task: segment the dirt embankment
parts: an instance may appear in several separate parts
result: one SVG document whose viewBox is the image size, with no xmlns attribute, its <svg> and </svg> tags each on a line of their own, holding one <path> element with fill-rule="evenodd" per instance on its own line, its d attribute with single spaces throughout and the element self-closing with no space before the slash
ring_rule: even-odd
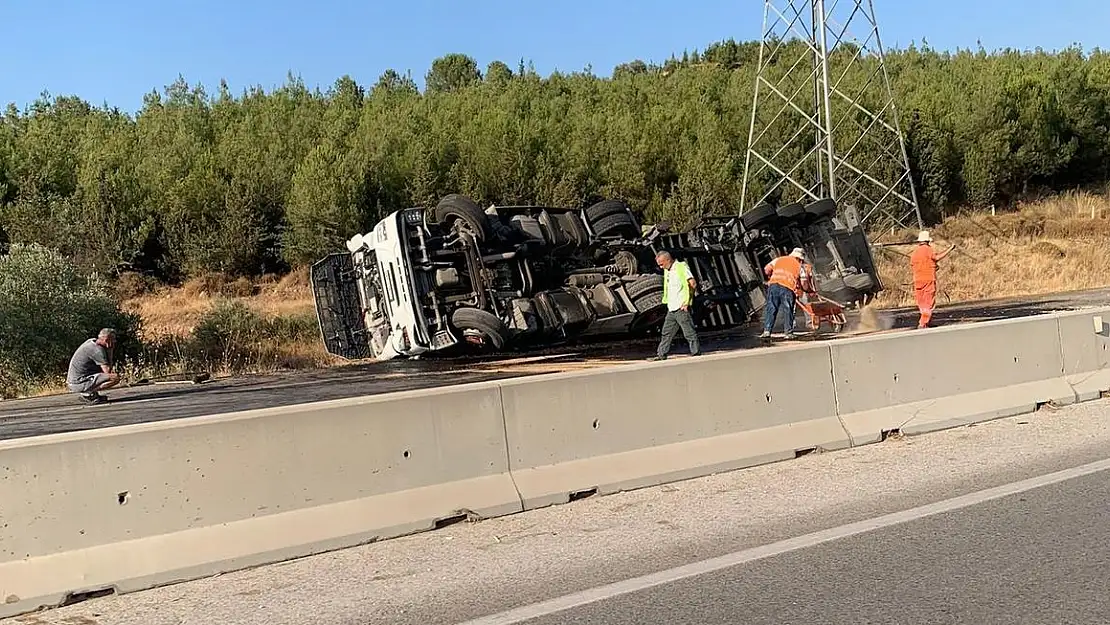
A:
<svg viewBox="0 0 1110 625">
<path fill-rule="evenodd" d="M 955 243 L 956 249 L 940 264 L 938 305 L 1002 297 L 1018 297 L 1110 286 L 1110 273 L 1104 269 L 1110 265 L 1110 197 L 1073 192 L 1048 200 L 1019 206 L 1012 213 L 972 213 L 952 217 L 931 230 L 936 248 L 942 251 Z M 876 302 L 881 308 L 913 305 L 912 283 L 908 256 L 912 252 L 916 231 L 899 233 L 899 239 L 910 245 L 882 247 L 875 254 L 885 291 Z"/>
</svg>

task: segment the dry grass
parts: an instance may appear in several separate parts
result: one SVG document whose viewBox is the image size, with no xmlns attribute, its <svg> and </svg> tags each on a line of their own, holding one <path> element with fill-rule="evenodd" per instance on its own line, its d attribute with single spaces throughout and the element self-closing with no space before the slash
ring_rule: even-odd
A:
<svg viewBox="0 0 1110 625">
<path fill-rule="evenodd" d="M 142 318 L 145 338 L 174 336 L 183 337 L 188 335 L 204 315 L 221 299 L 231 299 L 241 301 L 264 317 L 292 317 L 315 314 L 307 270 L 301 269 L 280 278 L 268 276 L 254 284 L 244 278 L 229 280 L 219 274 L 210 274 L 191 280 L 181 287 L 161 287 L 124 300 L 123 307 L 127 310 L 139 314 Z"/>
<path fill-rule="evenodd" d="M 117 285 L 117 291 L 131 295 L 123 300 L 122 308 L 141 315 L 143 330 L 142 340 L 147 346 L 143 368 L 147 375 L 162 375 L 182 372 L 195 329 L 220 302 L 237 302 L 243 304 L 263 320 L 281 326 L 266 338 L 255 341 L 249 346 L 230 346 L 236 354 L 214 359 L 204 364 L 215 374 L 320 368 L 334 364 L 337 360 L 327 353 L 317 333 L 310 331 L 315 322 L 315 312 L 306 268 L 281 277 L 267 276 L 255 283 L 243 278 L 231 280 L 217 273 L 200 276 L 179 287 L 158 287 L 136 288 L 137 279 L 129 278 L 126 284 Z M 244 353 L 249 354 L 249 362 L 244 362 Z"/>
<path fill-rule="evenodd" d="M 1110 286 L 1110 273 L 1104 270 L 1110 263 L 1110 196 L 1076 192 L 1017 206 L 1010 212 L 994 214 L 963 214 L 950 218 L 932 230 L 935 248 L 944 250 L 954 243 L 957 247 L 940 265 L 938 303 L 943 304 L 1001 297 L 1024 296 Z M 912 245 L 879 248 L 875 258 L 886 290 L 875 302 L 881 307 L 912 306 L 913 300 L 908 254 L 913 251 Z M 917 232 L 899 233 L 899 241 L 913 242 Z"/>
</svg>

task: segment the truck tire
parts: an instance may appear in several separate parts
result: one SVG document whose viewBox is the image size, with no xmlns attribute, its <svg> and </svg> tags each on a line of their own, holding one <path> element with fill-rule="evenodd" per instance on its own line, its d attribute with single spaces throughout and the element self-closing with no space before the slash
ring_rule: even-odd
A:
<svg viewBox="0 0 1110 625">
<path fill-rule="evenodd" d="M 623 201 L 614 199 L 607 199 L 594 204 L 583 211 L 584 215 L 586 221 L 592 224 L 597 222 L 602 219 L 617 214 L 625 213 L 628 209 L 626 204 Z"/>
<path fill-rule="evenodd" d="M 867 293 L 874 289 L 875 283 L 872 277 L 868 274 L 853 274 L 847 275 L 843 278 L 843 282 L 847 287 L 862 293 Z"/>
<path fill-rule="evenodd" d="M 663 302 L 663 276 L 656 274 L 643 275 L 625 288 L 632 302 L 636 314 L 629 328 L 630 333 L 638 335 L 658 328 L 666 316 L 666 307 Z"/>
<path fill-rule="evenodd" d="M 633 304 L 636 314 L 629 331 L 634 334 L 639 334 L 657 328 L 665 317 L 666 308 L 663 302 L 663 276 L 656 274 L 643 275 L 625 288 Z"/>
<path fill-rule="evenodd" d="M 805 207 L 799 203 L 792 203 L 777 208 L 776 213 L 781 219 L 789 221 L 794 221 L 806 215 Z"/>
<path fill-rule="evenodd" d="M 473 200 L 461 194 L 450 194 L 441 199 L 437 205 L 434 214 L 436 222 L 447 225 L 455 219 L 461 220 L 479 244 L 489 236 L 489 225 L 487 216 Z"/>
<path fill-rule="evenodd" d="M 826 198 L 809 204 L 804 208 L 805 212 L 814 217 L 819 218 L 830 217 L 834 216 L 837 210 L 837 205 L 834 200 Z"/>
<path fill-rule="evenodd" d="M 592 224 L 594 230 L 595 236 L 601 237 L 613 235 L 618 235 L 625 238 L 634 239 L 640 237 L 640 233 L 629 215 L 625 213 L 623 214 L 614 214 L 600 219 Z"/>
<path fill-rule="evenodd" d="M 741 215 L 741 222 L 746 229 L 750 230 L 763 228 L 772 224 L 780 218 L 774 206 L 770 204 L 762 204 Z"/>
<path fill-rule="evenodd" d="M 663 290 L 663 276 L 656 274 L 648 274 L 639 278 L 626 286 L 626 290 L 630 299 L 635 303 L 647 295 L 657 293 L 661 301 Z M 637 309 L 642 311 L 637 305 Z"/>
<path fill-rule="evenodd" d="M 502 349 L 506 343 L 507 329 L 501 320 L 491 313 L 480 309 L 464 307 L 455 310 L 451 316 L 451 323 L 458 330 L 464 332 L 468 331 L 477 332 L 484 342 L 496 350 Z"/>
<path fill-rule="evenodd" d="M 665 319 L 667 309 L 663 302 L 663 292 L 648 292 L 635 300 L 636 314 L 628 330 L 632 335 L 639 335 L 659 328 Z"/>
<path fill-rule="evenodd" d="M 634 301 L 637 311 L 642 314 L 660 312 L 663 305 L 663 296 L 662 292 L 652 292 L 641 296 Z"/>
</svg>

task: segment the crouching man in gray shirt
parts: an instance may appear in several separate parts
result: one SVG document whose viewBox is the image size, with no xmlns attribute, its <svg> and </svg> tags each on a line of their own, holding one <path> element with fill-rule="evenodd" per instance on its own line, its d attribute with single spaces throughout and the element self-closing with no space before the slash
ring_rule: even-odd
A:
<svg viewBox="0 0 1110 625">
<path fill-rule="evenodd" d="M 73 393 L 79 393 L 83 401 L 89 404 L 99 404 L 109 401 L 98 392 L 117 386 L 120 380 L 119 374 L 113 371 L 112 362 L 112 352 L 116 343 L 116 332 L 110 328 L 100 330 L 97 338 L 85 341 L 75 351 L 69 364 L 67 379 L 67 386 Z"/>
</svg>

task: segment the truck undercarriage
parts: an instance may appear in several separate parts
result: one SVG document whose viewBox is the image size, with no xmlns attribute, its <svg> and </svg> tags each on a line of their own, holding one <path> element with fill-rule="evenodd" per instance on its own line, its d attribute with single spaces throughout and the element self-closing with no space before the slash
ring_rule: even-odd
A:
<svg viewBox="0 0 1110 625">
<path fill-rule="evenodd" d="M 805 247 L 818 275 L 818 291 L 845 304 L 866 300 L 881 290 L 862 228 L 844 225 L 835 218 L 836 204 L 827 200 L 807 206 L 760 206 L 741 217 L 707 219 L 692 229 L 671 233 L 665 224 L 643 229 L 626 203 L 607 199 L 584 209 L 532 206 L 492 206 L 484 211 L 467 197 L 455 194 L 444 197 L 434 208 L 407 208 L 382 219 L 371 233 L 350 238 L 347 253 L 333 253 L 312 266 L 312 281 L 322 336 L 329 352 L 348 359 L 381 359 L 471 348 L 496 351 L 551 345 L 584 338 L 641 335 L 658 329 L 665 315 L 662 278 L 655 264 L 655 253 L 665 250 L 688 263 L 699 285 L 694 307 L 696 324 L 703 329 L 722 329 L 747 324 L 764 306 L 762 265 L 793 247 Z"/>
</svg>

